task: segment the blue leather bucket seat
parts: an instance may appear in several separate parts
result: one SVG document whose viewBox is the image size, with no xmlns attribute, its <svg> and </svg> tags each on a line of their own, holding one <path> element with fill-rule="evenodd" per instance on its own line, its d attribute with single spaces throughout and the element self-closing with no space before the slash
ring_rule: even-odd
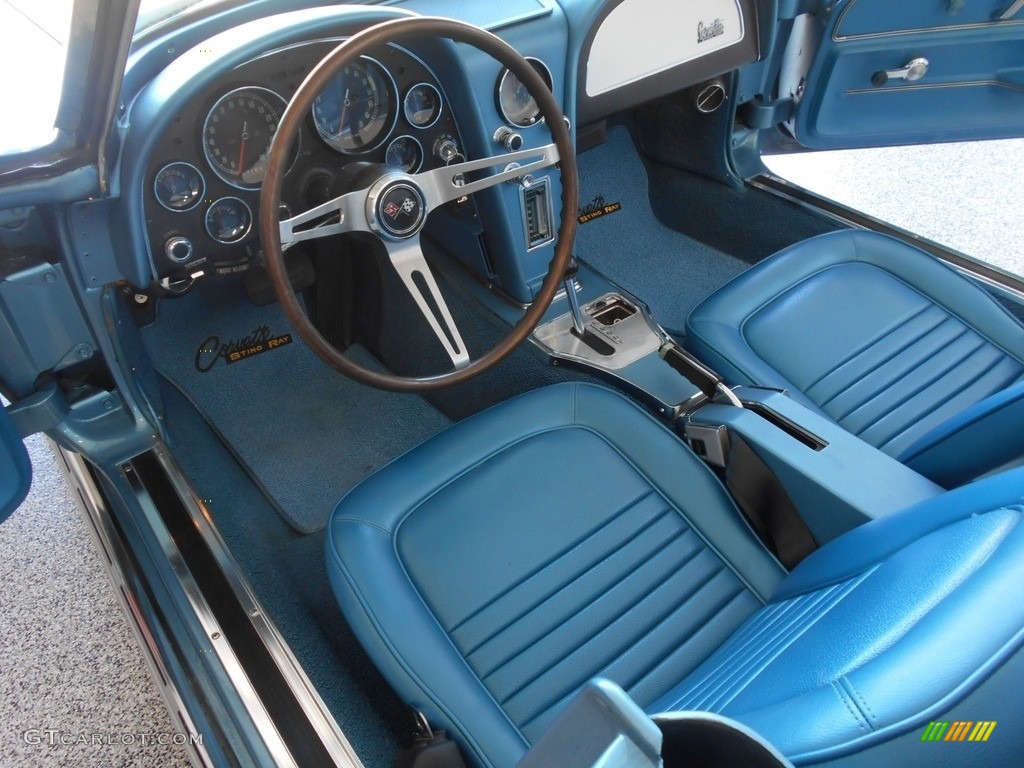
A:
<svg viewBox="0 0 1024 768">
<path fill-rule="evenodd" d="M 988 294 L 931 256 L 896 239 L 866 231 L 838 231 L 806 240 L 778 253 L 743 273 L 696 307 L 688 317 L 686 347 L 733 384 L 752 384 L 788 390 L 793 398 L 842 425 L 847 430 L 943 486 L 952 487 L 1024 456 L 1024 327 Z"/>
<path fill-rule="evenodd" d="M 514 766 L 587 680 L 599 675 L 620 684 L 646 712 L 702 710 L 730 716 L 757 730 L 796 763 L 932 766 L 937 758 L 920 739 L 930 719 L 1005 721 L 1006 738 L 943 754 L 949 765 L 1003 765 L 1020 756 L 1016 723 L 1024 722 L 1024 602 L 1019 597 L 1024 578 L 1024 469 L 979 481 L 854 530 L 818 550 L 788 574 L 754 536 L 715 475 L 674 434 L 624 397 L 590 384 L 565 384 L 529 393 L 457 424 L 371 476 L 338 503 L 328 528 L 326 555 L 331 582 L 344 615 L 397 693 L 458 740 L 468 756 L 481 765 Z"/>
</svg>

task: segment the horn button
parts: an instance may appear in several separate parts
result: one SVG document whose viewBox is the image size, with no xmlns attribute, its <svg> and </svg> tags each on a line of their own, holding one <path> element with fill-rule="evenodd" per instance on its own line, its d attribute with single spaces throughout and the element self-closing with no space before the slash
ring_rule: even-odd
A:
<svg viewBox="0 0 1024 768">
<path fill-rule="evenodd" d="M 426 204 L 423 194 L 417 186 L 406 178 L 394 179 L 394 177 L 382 179 L 373 186 L 367 199 L 369 220 L 373 229 L 379 234 L 393 240 L 400 240 L 408 238 L 418 233 L 422 227 L 426 214 Z"/>
</svg>

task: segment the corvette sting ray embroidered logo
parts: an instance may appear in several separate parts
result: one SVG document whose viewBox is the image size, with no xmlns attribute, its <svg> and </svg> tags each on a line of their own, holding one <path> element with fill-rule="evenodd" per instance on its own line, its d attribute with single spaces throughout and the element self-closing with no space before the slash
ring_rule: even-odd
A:
<svg viewBox="0 0 1024 768">
<path fill-rule="evenodd" d="M 228 365 L 292 343 L 292 337 L 290 332 L 273 337 L 268 325 L 261 325 L 248 335 L 241 338 L 222 342 L 219 336 L 211 335 L 200 344 L 195 356 L 195 368 L 202 373 L 209 372 L 220 359 L 224 359 Z"/>
<path fill-rule="evenodd" d="M 620 211 L 623 208 L 620 202 L 607 203 L 604 195 L 597 195 L 591 202 L 579 208 L 578 213 L 578 223 L 584 224 L 590 221 L 603 216 Z"/>
</svg>

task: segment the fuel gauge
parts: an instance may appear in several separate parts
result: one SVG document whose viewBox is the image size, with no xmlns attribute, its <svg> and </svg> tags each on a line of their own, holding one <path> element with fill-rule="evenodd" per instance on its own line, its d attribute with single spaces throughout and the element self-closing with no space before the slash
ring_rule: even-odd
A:
<svg viewBox="0 0 1024 768">
<path fill-rule="evenodd" d="M 205 191 L 205 181 L 198 169 L 186 162 L 174 162 L 163 167 L 156 176 L 154 182 L 154 194 L 158 202 L 167 209 L 173 211 L 186 211 L 195 207 L 201 200 Z"/>
<path fill-rule="evenodd" d="M 419 142 L 411 136 L 406 135 L 394 139 L 387 147 L 385 161 L 388 166 L 399 169 L 407 173 L 415 173 L 419 171 L 424 159 L 423 149 Z"/>
</svg>

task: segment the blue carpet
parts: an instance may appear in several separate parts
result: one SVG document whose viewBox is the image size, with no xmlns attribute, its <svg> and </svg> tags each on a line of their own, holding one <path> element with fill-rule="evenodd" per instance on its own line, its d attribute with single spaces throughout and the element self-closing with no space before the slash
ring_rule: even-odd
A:
<svg viewBox="0 0 1024 768">
<path fill-rule="evenodd" d="M 291 328 L 277 304 L 258 308 L 249 302 L 237 281 L 202 281 L 186 297 L 161 301 L 157 322 L 143 330 L 143 339 L 155 368 L 188 397 L 219 434 L 290 525 L 303 534 L 322 529 L 335 502 L 356 482 L 423 440 L 447 427 L 452 422 L 419 396 L 379 391 L 349 380 L 323 364 Z M 361 365 L 379 368 L 379 364 L 361 347 L 352 347 L 349 352 Z M 260 341 L 265 351 L 228 362 L 232 343 L 242 351 L 257 348 Z"/>
<path fill-rule="evenodd" d="M 608 131 L 606 143 L 580 154 L 578 160 L 581 189 L 581 205 L 586 206 L 599 198 L 607 205 L 621 203 L 621 211 L 593 219 L 579 226 L 576 242 L 576 256 L 648 304 L 657 320 L 670 331 L 682 332 L 688 312 L 706 296 L 746 269 L 748 264 L 667 227 L 654 217 L 649 200 L 647 173 L 627 130 L 621 126 Z"/>
</svg>

